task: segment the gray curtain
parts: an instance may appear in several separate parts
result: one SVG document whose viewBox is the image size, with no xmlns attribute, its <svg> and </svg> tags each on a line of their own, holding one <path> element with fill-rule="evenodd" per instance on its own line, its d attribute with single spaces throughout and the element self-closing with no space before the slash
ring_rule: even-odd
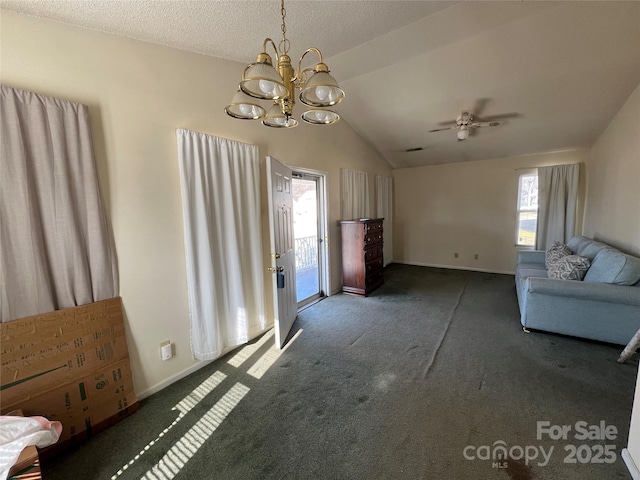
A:
<svg viewBox="0 0 640 480">
<path fill-rule="evenodd" d="M 538 214 L 536 238 L 536 250 L 547 250 L 555 240 L 565 243 L 575 234 L 577 200 L 578 192 L 579 164 L 572 164 L 538 168 Z"/>
<path fill-rule="evenodd" d="M 1 86 L 0 119 L 1 130 L 0 185 L 0 320 L 4 322 L 32 315 L 85 304 L 117 296 L 119 290 L 117 264 L 112 232 L 102 202 L 93 153 L 87 106 Z"/>
</svg>

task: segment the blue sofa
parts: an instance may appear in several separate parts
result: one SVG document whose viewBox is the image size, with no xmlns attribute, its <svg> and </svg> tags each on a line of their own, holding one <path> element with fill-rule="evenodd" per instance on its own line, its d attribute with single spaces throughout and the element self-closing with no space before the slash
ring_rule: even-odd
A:
<svg viewBox="0 0 640 480">
<path fill-rule="evenodd" d="M 621 345 L 626 345 L 640 327 L 640 258 L 627 255 L 607 245 L 582 236 L 575 236 L 567 244 L 574 254 L 589 258 L 592 263 L 582 281 L 549 279 L 545 265 L 545 251 L 518 251 L 516 266 L 516 289 L 523 328 L 546 331 Z"/>
</svg>

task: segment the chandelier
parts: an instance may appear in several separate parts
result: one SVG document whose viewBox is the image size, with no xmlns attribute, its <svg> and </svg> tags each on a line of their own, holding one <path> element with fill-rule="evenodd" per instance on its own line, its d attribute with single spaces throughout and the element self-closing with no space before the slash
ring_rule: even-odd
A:
<svg viewBox="0 0 640 480">
<path fill-rule="evenodd" d="M 233 118 L 253 120 L 262 119 L 262 123 L 266 126 L 277 128 L 292 128 L 299 124 L 292 116 L 295 103 L 296 89 L 300 90 L 298 99 L 309 108 L 300 116 L 305 122 L 313 124 L 334 124 L 341 118 L 334 110 L 328 108 L 341 102 L 344 98 L 345 94 L 331 75 L 319 49 L 312 47 L 306 50 L 299 59 L 297 71 L 293 68 L 288 54 L 290 46 L 286 33 L 284 0 L 281 0 L 282 38 L 277 48 L 272 38 L 264 39 L 262 52 L 258 55 L 256 61 L 245 68 L 238 90 L 224 111 Z M 303 57 L 312 52 L 318 55 L 319 61 L 314 68 L 301 69 Z M 272 58 L 267 52 L 267 45 L 272 45 L 276 53 L 277 69 L 273 66 Z M 268 111 L 255 99 L 270 100 L 274 102 Z"/>
</svg>

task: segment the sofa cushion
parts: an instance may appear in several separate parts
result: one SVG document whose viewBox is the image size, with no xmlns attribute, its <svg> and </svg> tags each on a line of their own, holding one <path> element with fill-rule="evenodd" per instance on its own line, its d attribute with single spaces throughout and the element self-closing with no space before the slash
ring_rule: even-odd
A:
<svg viewBox="0 0 640 480">
<path fill-rule="evenodd" d="M 545 257 L 545 265 L 547 269 L 562 258 L 573 253 L 569 247 L 561 242 L 555 241 L 552 245 L 547 251 Z"/>
<path fill-rule="evenodd" d="M 579 247 L 583 244 L 587 242 L 592 242 L 593 240 L 587 237 L 583 236 L 573 236 L 567 243 L 567 245 L 571 250 L 574 254 L 577 254 Z"/>
<path fill-rule="evenodd" d="M 542 264 L 529 264 L 520 264 L 517 268 L 518 276 L 523 279 L 530 277 L 538 277 L 547 278 L 547 271 Z"/>
<path fill-rule="evenodd" d="M 612 248 L 607 245 L 596 241 L 593 241 L 587 244 L 581 244 L 578 254 L 591 260 L 593 260 L 600 251 L 606 248 Z"/>
<path fill-rule="evenodd" d="M 544 264 L 543 263 L 529 262 L 522 262 L 524 263 L 519 263 L 517 266 L 518 271 L 523 272 L 521 271 L 526 271 L 531 270 L 540 271 L 546 275 L 546 268 Z"/>
<path fill-rule="evenodd" d="M 632 285 L 636 283 L 640 280 L 640 259 L 629 255 L 624 254 L 612 248 L 600 249 L 594 259 L 592 265 L 584 279 L 587 282 L 596 282 L 613 284 L 618 285 Z"/>
<path fill-rule="evenodd" d="M 590 259 L 576 255 L 567 255 L 551 265 L 548 271 L 548 277 L 552 279 L 573 280 L 582 280 L 590 266 Z"/>
</svg>

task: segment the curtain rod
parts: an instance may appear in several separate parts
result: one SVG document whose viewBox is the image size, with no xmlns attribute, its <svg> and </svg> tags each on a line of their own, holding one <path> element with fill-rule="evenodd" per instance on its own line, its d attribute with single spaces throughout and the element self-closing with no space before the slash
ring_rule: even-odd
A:
<svg viewBox="0 0 640 480">
<path fill-rule="evenodd" d="M 582 162 L 576 162 L 572 163 L 565 164 L 551 165 L 547 165 L 527 167 L 523 167 L 515 169 L 515 171 L 525 170 L 529 170 L 541 168 L 550 167 L 556 167 L 567 166 L 578 165 Z"/>
</svg>

